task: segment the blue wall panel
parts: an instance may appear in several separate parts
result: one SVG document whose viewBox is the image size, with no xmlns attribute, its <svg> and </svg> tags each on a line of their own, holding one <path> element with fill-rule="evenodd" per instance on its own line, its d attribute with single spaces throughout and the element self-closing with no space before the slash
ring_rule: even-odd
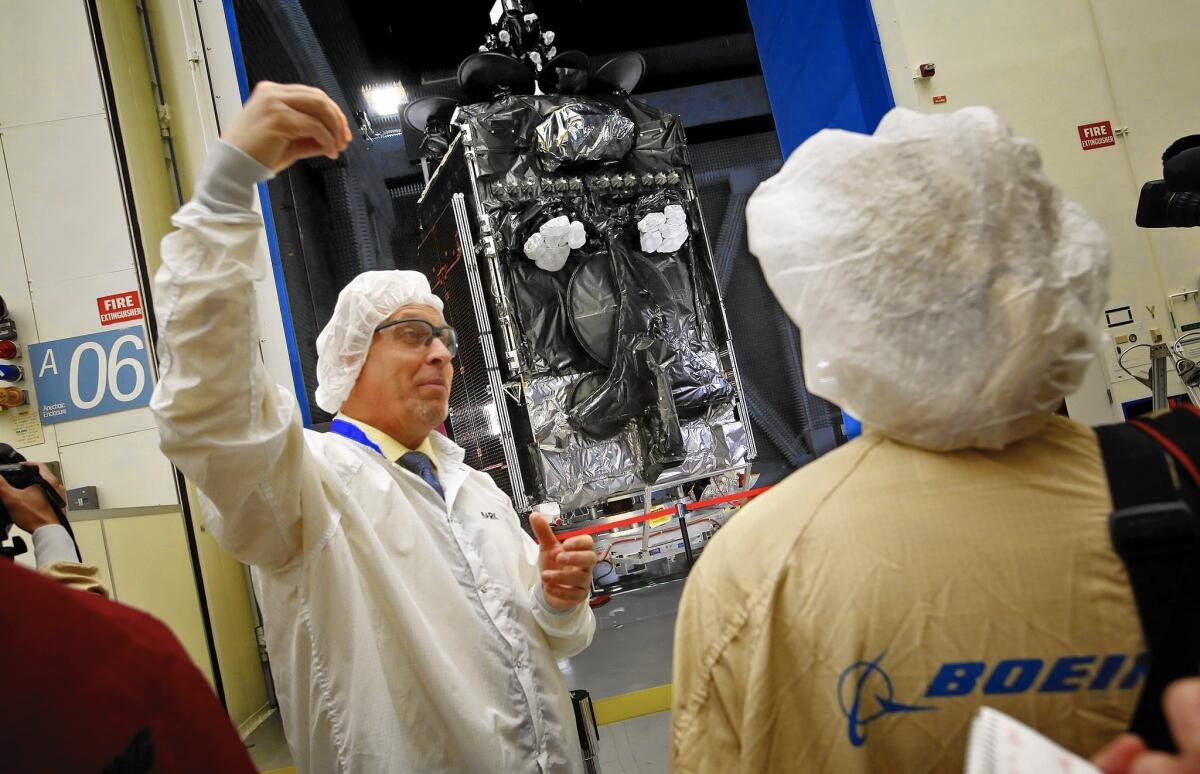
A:
<svg viewBox="0 0 1200 774">
<path fill-rule="evenodd" d="M 285 342 L 288 350 L 294 388 L 304 426 L 311 427 L 312 417 L 302 370 L 290 303 L 288 298 L 274 217 L 266 183 L 257 184 L 266 235 L 281 313 Z M 224 13 L 229 34 L 236 75 L 243 104 L 249 98 L 249 86 L 237 23 L 233 0 L 223 0 Z"/>
<path fill-rule="evenodd" d="M 872 133 L 882 116 L 894 105 L 870 0 L 747 0 L 772 110 L 785 157 L 808 137 L 823 128 L 837 128 Z"/>
</svg>

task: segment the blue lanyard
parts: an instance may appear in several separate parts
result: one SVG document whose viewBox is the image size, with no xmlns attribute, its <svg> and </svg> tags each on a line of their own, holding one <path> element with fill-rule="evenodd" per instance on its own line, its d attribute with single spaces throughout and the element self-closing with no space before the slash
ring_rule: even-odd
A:
<svg viewBox="0 0 1200 774">
<path fill-rule="evenodd" d="M 334 419 L 331 424 L 329 431 L 347 438 L 360 444 L 374 451 L 382 456 L 382 450 L 378 445 L 371 441 L 361 428 L 349 422 L 339 419 Z"/>
</svg>

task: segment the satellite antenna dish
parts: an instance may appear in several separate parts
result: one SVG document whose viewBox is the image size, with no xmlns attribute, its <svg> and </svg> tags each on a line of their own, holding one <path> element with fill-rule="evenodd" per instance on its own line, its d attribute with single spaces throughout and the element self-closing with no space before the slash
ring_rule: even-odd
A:
<svg viewBox="0 0 1200 774">
<path fill-rule="evenodd" d="M 544 94 L 581 94 L 586 88 L 588 83 L 589 59 L 583 51 L 571 50 L 559 54 L 546 63 L 538 77 L 538 84 Z"/>
<path fill-rule="evenodd" d="M 620 306 L 619 293 L 608 253 L 597 253 L 589 258 L 576 269 L 568 284 L 568 321 L 584 351 L 601 365 L 610 366 L 613 361 Z"/>
<path fill-rule="evenodd" d="M 491 100 L 504 91 L 516 94 L 532 94 L 534 89 L 534 78 L 529 68 L 519 60 L 509 55 L 489 51 L 473 54 L 462 61 L 458 70 L 458 82 L 468 102 L 482 102 Z"/>
<path fill-rule="evenodd" d="M 450 122 L 458 103 L 453 99 L 441 96 L 431 96 L 412 101 L 403 109 L 402 121 L 409 127 L 422 135 L 420 147 L 423 156 L 428 159 L 440 159 L 449 148 L 451 136 Z"/>
<path fill-rule="evenodd" d="M 646 73 L 646 63 L 644 57 L 637 53 L 626 53 L 616 55 L 598 67 L 592 74 L 592 82 L 603 87 L 628 94 L 633 92 L 640 83 Z"/>
<path fill-rule="evenodd" d="M 403 120 L 414 130 L 423 134 L 427 131 L 431 120 L 448 125 L 458 104 L 456 100 L 441 96 L 432 96 L 414 100 L 405 106 L 402 116 Z"/>
</svg>

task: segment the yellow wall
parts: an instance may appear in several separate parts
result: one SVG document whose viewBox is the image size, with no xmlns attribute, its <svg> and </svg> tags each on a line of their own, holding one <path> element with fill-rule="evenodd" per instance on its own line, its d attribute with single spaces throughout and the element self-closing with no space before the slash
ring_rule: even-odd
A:
<svg viewBox="0 0 1200 774">
<path fill-rule="evenodd" d="M 207 144 L 218 136 L 204 57 L 204 49 L 192 3 L 181 3 L 176 0 L 144 0 L 157 53 L 165 98 L 170 110 L 171 133 L 175 142 L 176 160 L 184 197 L 189 197 L 206 153 Z"/>
<path fill-rule="evenodd" d="M 151 611 L 172 630 L 209 679 L 213 680 L 207 652 L 207 645 L 181 513 L 175 510 L 162 513 L 107 519 L 102 524 L 115 593 L 119 601 L 140 609 Z"/>
<path fill-rule="evenodd" d="M 153 85 L 153 78 L 136 3 L 101 0 L 98 5 L 101 26 L 116 104 L 116 110 L 121 126 L 143 247 L 151 274 L 159 267 L 159 242 L 170 229 L 169 218 L 177 206 L 173 180 L 158 124 L 158 103 Z"/>
<path fill-rule="evenodd" d="M 159 124 L 158 103 L 140 16 L 135 3 L 102 0 L 99 4 L 101 23 L 144 246 L 151 275 L 159 267 L 159 241 L 171 229 L 169 218 L 177 207 L 176 194 Z M 257 622 L 241 565 L 220 549 L 204 529 L 195 492 L 188 492 L 208 608 L 228 711 L 235 724 L 242 728 L 254 722 L 267 705 L 267 694 L 254 629 Z M 194 20 L 185 15 L 191 3 L 146 2 L 167 103 L 168 126 L 174 143 L 184 197 L 188 196 L 213 128 L 211 115 L 200 109 L 204 98 L 196 93 L 196 78 L 203 74 L 203 65 L 191 61 L 196 34 Z M 174 546 L 185 528 L 178 512 L 168 521 L 158 517 L 140 517 L 106 522 L 105 529 L 115 578 L 123 599 L 131 593 L 140 601 L 188 609 L 196 603 L 194 587 L 188 597 L 191 568 L 188 555 L 177 555 L 136 568 L 126 568 L 123 562 L 152 547 L 154 538 L 168 539 Z M 197 635 L 203 643 L 203 631 L 191 632 L 183 621 L 173 628 L 178 635 Z"/>
</svg>

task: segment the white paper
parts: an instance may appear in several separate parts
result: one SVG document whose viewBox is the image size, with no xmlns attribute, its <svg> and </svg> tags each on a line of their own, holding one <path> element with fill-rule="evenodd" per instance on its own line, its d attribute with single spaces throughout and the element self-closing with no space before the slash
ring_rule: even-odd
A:
<svg viewBox="0 0 1200 774">
<path fill-rule="evenodd" d="M 14 448 L 22 448 L 44 444 L 44 435 L 36 408 L 28 405 L 9 410 L 12 427 L 15 437 Z"/>
<path fill-rule="evenodd" d="M 965 774 L 1103 774 L 1097 768 L 1087 761 L 1062 747 L 1036 731 L 1003 713 L 988 707 L 982 707 L 973 722 L 969 738 Z"/>
</svg>

